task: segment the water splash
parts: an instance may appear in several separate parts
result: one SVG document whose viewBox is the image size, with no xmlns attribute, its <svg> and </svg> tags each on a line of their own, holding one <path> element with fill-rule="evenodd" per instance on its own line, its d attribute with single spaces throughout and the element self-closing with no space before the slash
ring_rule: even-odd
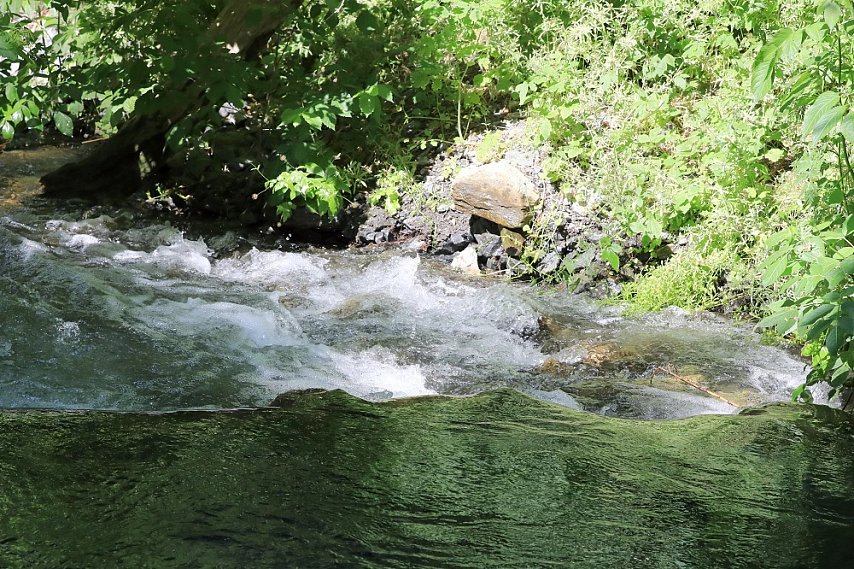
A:
<svg viewBox="0 0 854 569">
<path fill-rule="evenodd" d="M 240 243 L 230 232 L 193 239 L 170 225 L 134 225 L 119 213 L 87 219 L 40 217 L 36 210 L 4 217 L 0 237 L 7 245 L 1 254 L 0 309 L 15 320 L 3 329 L 0 341 L 10 346 L 0 373 L 0 404 L 7 406 L 66 407 L 105 405 L 122 409 L 170 409 L 192 407 L 226 407 L 266 404 L 278 391 L 316 387 L 344 389 L 355 395 L 378 400 L 436 393 L 465 395 L 508 386 L 552 402 L 604 414 L 642 418 L 676 418 L 695 414 L 732 412 L 736 409 L 655 372 L 666 366 L 747 404 L 785 399 L 806 374 L 802 363 L 779 349 L 759 345 L 755 334 L 718 318 L 675 311 L 635 319 L 623 317 L 615 307 L 601 308 L 579 297 L 497 281 L 464 279 L 408 250 L 378 253 L 261 250 L 255 246 L 221 259 L 206 243 Z M 86 332 L 52 344 L 37 342 L 47 322 L 73 323 Z M 85 401 L 85 388 L 98 395 Z"/>
</svg>

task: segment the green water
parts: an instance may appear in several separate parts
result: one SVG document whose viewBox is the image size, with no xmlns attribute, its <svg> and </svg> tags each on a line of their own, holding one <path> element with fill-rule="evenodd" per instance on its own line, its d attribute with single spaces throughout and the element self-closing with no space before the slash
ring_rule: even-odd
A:
<svg viewBox="0 0 854 569">
<path fill-rule="evenodd" d="M 539 402 L 512 391 L 499 391 L 464 399 L 426 398 L 370 404 L 339 392 L 288 395 L 276 409 L 159 414 L 41 411 L 8 411 L 0 414 L 0 567 L 588 567 L 592 568 L 851 567 L 854 533 L 854 424 L 847 415 L 824 407 L 783 405 L 734 416 L 706 416 L 670 422 L 638 422 L 598 417 Z"/>
</svg>

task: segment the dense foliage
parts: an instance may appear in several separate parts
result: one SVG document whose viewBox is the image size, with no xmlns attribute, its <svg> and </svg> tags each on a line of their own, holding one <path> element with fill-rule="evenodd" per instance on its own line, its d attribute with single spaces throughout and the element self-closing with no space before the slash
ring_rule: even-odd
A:
<svg viewBox="0 0 854 569">
<path fill-rule="evenodd" d="M 417 193 L 416 167 L 429 156 L 475 130 L 488 130 L 508 115 L 528 118 L 531 143 L 550 149 L 544 171 L 569 201 L 615 221 L 625 235 L 605 237 L 597 246 L 616 273 L 631 255 L 652 259 L 646 271 L 627 286 L 623 294 L 637 310 L 654 310 L 670 305 L 711 309 L 734 306 L 750 315 L 768 315 L 762 324 L 804 342 L 814 365 L 807 384 L 828 379 L 835 390 L 852 384 L 854 321 L 854 174 L 850 159 L 854 122 L 851 110 L 854 15 L 850 0 L 571 0 L 416 0 L 310 0 L 301 4 L 256 57 L 246 62 L 210 37 L 208 26 L 227 2 L 95 2 L 2 0 L 0 8 L 0 130 L 6 140 L 25 129 L 53 129 L 64 134 L 108 135 L 131 116 L 165 104 L 177 85 L 192 81 L 205 85 L 204 102 L 168 132 L 169 149 L 207 148 L 224 125 L 222 109 L 231 109 L 263 137 L 263 151 L 252 164 L 266 180 L 265 199 L 285 219 L 299 206 L 334 216 L 353 192 L 370 190 L 372 202 L 395 211 L 404 192 Z M 522 258 L 533 266 L 550 248 L 560 211 L 541 216 Z M 485 137 L 483 155 L 494 153 L 495 138 Z M 672 256 L 666 244 L 681 244 Z"/>
</svg>

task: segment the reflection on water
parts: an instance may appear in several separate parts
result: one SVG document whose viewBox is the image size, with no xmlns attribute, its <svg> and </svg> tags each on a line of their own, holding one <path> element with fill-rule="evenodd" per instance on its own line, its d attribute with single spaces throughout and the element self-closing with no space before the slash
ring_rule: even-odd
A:
<svg viewBox="0 0 854 569">
<path fill-rule="evenodd" d="M 339 392 L 283 397 L 283 409 L 227 412 L 185 412 L 163 415 L 36 412 L 0 413 L 0 567 L 571 567 L 588 568 L 850 567 L 854 536 L 854 427 L 849 417 L 828 408 L 785 405 L 743 416 L 711 416 L 671 422 L 632 422 L 597 417 L 541 403 L 509 390 L 460 399 L 424 398 L 369 405 Z"/>
</svg>

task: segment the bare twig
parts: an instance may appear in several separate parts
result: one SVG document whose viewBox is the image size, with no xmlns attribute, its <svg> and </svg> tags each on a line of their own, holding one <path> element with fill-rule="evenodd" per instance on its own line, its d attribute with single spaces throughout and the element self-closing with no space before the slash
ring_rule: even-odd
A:
<svg viewBox="0 0 854 569">
<path fill-rule="evenodd" d="M 694 388 L 720 400 L 734 407 L 740 407 L 739 405 L 729 400 L 717 393 L 705 387 L 690 379 L 680 375 L 671 369 L 663 367 L 657 367 L 656 370 L 663 372 Z"/>
</svg>

